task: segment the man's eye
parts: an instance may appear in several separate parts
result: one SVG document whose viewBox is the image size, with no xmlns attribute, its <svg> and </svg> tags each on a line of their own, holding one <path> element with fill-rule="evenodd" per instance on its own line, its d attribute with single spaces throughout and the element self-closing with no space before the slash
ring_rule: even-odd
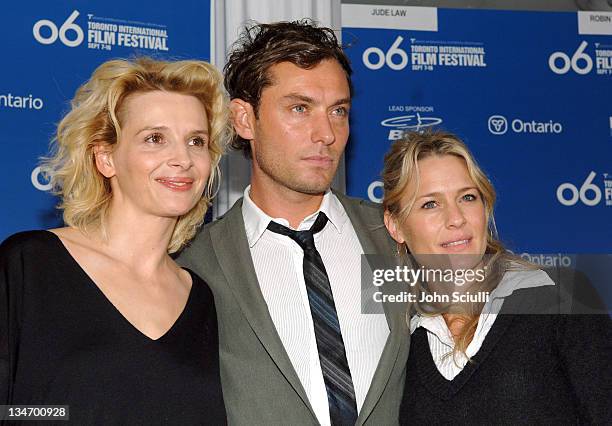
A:
<svg viewBox="0 0 612 426">
<path fill-rule="evenodd" d="M 158 144 L 163 142 L 163 136 L 159 133 L 155 133 L 146 137 L 145 140 L 146 142 L 154 144 Z"/>
<path fill-rule="evenodd" d="M 345 107 L 337 107 L 339 108 L 335 108 L 332 112 L 333 115 L 344 117 L 348 115 L 348 109 Z"/>
<path fill-rule="evenodd" d="M 189 145 L 193 146 L 202 147 L 206 146 L 207 145 L 207 141 L 205 138 L 201 137 L 194 137 L 189 141 Z"/>
<path fill-rule="evenodd" d="M 292 111 L 299 113 L 305 113 L 306 111 L 306 106 L 304 105 L 296 105 L 292 107 Z"/>
</svg>

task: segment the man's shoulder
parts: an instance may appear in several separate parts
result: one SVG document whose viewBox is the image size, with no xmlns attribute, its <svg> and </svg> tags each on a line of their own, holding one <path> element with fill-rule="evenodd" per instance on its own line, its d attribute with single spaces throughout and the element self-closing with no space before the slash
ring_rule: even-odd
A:
<svg viewBox="0 0 612 426">
<path fill-rule="evenodd" d="M 380 214 L 382 214 L 382 205 L 363 198 L 355 197 L 347 195 L 332 189 L 332 192 L 345 207 L 351 207 L 359 209 L 362 209 Z"/>
<path fill-rule="evenodd" d="M 236 225 L 231 222 L 242 219 L 241 210 L 242 200 L 240 199 L 235 203 L 233 207 L 224 214 L 215 220 L 204 225 L 199 229 L 194 237 L 182 250 L 178 256 L 179 263 L 187 265 L 191 258 L 198 257 L 203 253 L 207 253 L 214 249 L 215 244 L 222 238 L 227 238 L 229 230 Z"/>
<path fill-rule="evenodd" d="M 383 212 L 382 205 L 361 198 L 353 197 L 333 191 L 334 194 L 342 205 L 344 209 L 351 221 L 354 227 L 362 228 L 364 227 L 370 230 L 376 229 L 383 226 Z"/>
<path fill-rule="evenodd" d="M 203 225 L 198 231 L 194 240 L 200 239 L 204 235 L 208 235 L 213 234 L 224 228 L 228 223 L 236 220 L 242 217 L 241 213 L 242 205 L 242 198 L 240 198 L 230 209 L 216 219 L 210 222 Z"/>
</svg>

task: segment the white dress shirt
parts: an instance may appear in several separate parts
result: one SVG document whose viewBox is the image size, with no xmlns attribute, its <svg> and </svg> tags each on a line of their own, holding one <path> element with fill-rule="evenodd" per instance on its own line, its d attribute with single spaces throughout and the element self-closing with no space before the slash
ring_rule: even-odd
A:
<svg viewBox="0 0 612 426">
<path fill-rule="evenodd" d="M 323 425 L 330 425 L 329 408 L 319 357 L 303 272 L 303 252 L 297 243 L 288 237 L 267 230 L 268 223 L 272 220 L 282 225 L 291 227 L 286 219 L 269 217 L 249 197 L 250 186 L 245 189 L 242 211 L 249 246 L 259 284 L 275 327 L 293 366 L 301 382 L 319 422 Z M 354 387 L 358 412 L 361 409 L 390 331 L 385 316 L 361 313 L 361 256 L 363 250 L 349 218 L 338 198 L 329 191 L 324 196 L 319 210 L 306 218 L 299 224 L 297 230 L 308 230 L 313 224 L 320 210 L 330 218 L 324 229 L 314 235 L 315 244 L 323 260 L 330 282 Z"/>
<path fill-rule="evenodd" d="M 487 334 L 493 325 L 501 308 L 505 298 L 511 295 L 515 290 L 555 284 L 543 270 L 525 270 L 523 271 L 507 271 L 498 285 L 490 294 L 480 316 L 474 336 L 467 348 L 465 354 L 461 352 L 453 356 L 452 352 L 455 344 L 451 333 L 442 315 L 430 316 L 430 317 L 418 315 L 412 317 L 410 325 L 411 334 L 420 326 L 427 330 L 428 341 L 432 357 L 438 370 L 447 380 L 451 380 L 461 372 L 468 361 L 468 358 L 474 357 L 481 347 Z"/>
</svg>

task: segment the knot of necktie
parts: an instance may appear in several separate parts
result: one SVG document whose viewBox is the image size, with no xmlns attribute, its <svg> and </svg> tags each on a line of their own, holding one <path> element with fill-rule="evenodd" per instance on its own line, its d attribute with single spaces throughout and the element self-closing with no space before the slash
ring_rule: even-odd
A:
<svg viewBox="0 0 612 426">
<path fill-rule="evenodd" d="M 272 221 L 268 224 L 267 229 L 272 232 L 287 236 L 294 240 L 304 251 L 315 249 L 314 239 L 314 235 L 322 230 L 325 226 L 328 220 L 327 216 L 322 212 L 319 213 L 315 222 L 309 230 L 296 231 Z"/>
</svg>

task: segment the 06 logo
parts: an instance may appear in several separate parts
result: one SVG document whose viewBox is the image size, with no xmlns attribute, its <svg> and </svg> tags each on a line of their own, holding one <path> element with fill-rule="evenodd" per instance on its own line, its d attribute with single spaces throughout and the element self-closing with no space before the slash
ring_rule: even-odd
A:
<svg viewBox="0 0 612 426">
<path fill-rule="evenodd" d="M 46 176 L 42 171 L 41 166 L 36 166 L 38 167 L 34 168 L 31 174 L 31 182 L 33 186 L 37 189 L 41 191 L 49 191 L 53 188 L 49 180 L 49 176 Z"/>
<path fill-rule="evenodd" d="M 403 36 L 398 36 L 386 53 L 381 49 L 377 47 L 369 47 L 363 52 L 362 59 L 363 62 L 366 67 L 373 70 L 377 70 L 381 68 L 386 64 L 393 70 L 402 70 L 408 65 L 408 56 L 405 50 L 404 50 L 399 47 L 403 40 Z M 396 63 L 394 62 L 395 58 L 398 58 Z"/>
<path fill-rule="evenodd" d="M 384 185 L 382 181 L 374 180 L 376 181 L 371 182 L 367 189 L 368 199 L 375 203 L 382 203 L 384 195 Z"/>
<path fill-rule="evenodd" d="M 561 75 L 566 74 L 571 69 L 578 74 L 583 75 L 587 74 L 593 69 L 593 61 L 591 57 L 584 52 L 589 43 L 583 41 L 574 53 L 571 58 L 564 52 L 557 51 L 550 55 L 548 62 L 550 69 L 555 73 Z"/>
<path fill-rule="evenodd" d="M 579 190 L 574 184 L 567 182 L 560 185 L 559 186 L 556 193 L 558 201 L 565 206 L 574 206 L 579 200 L 584 204 L 588 206 L 596 206 L 601 200 L 602 196 L 602 192 L 599 187 L 592 183 L 596 175 L 595 171 L 591 171 Z M 566 198 L 567 191 L 571 194 L 570 198 Z"/>
<path fill-rule="evenodd" d="M 52 44 L 59 38 L 63 44 L 69 47 L 75 47 L 80 45 L 84 38 L 84 34 L 82 28 L 76 24 L 74 22 L 79 15 L 78 11 L 74 10 L 64 23 L 60 26 L 59 30 L 55 23 L 47 19 L 43 19 L 36 22 L 33 27 L 33 36 L 40 44 Z M 44 36 L 41 31 L 45 27 L 50 30 L 50 35 Z M 73 36 L 72 38 L 67 37 L 69 34 Z"/>
</svg>

